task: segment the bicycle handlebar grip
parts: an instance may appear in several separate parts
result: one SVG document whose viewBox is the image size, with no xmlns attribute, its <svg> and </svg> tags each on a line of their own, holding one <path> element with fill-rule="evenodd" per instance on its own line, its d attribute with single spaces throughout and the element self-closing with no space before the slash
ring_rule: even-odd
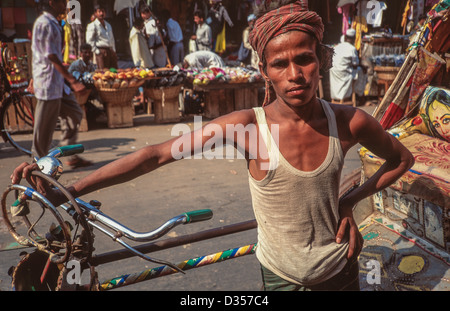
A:
<svg viewBox="0 0 450 311">
<path fill-rule="evenodd" d="M 59 149 L 61 152 L 61 156 L 64 157 L 70 156 L 83 153 L 84 151 L 85 150 L 83 145 L 79 144 L 77 145 L 65 146 L 59 147 Z"/>
<path fill-rule="evenodd" d="M 185 215 L 187 218 L 186 223 L 191 223 L 209 220 L 210 219 L 213 217 L 213 213 L 212 210 L 208 209 L 203 209 L 205 210 L 201 210 L 193 211 L 185 213 Z"/>
</svg>

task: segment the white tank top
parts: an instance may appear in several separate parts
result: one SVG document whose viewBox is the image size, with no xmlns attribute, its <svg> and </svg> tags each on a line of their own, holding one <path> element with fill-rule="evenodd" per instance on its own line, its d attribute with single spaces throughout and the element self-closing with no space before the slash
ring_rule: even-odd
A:
<svg viewBox="0 0 450 311">
<path fill-rule="evenodd" d="M 315 170 L 311 172 L 304 172 L 293 167 L 281 154 L 267 124 L 264 110 L 260 108 L 254 108 L 259 128 L 269 153 L 271 163 L 269 171 L 264 179 L 260 181 L 254 179 L 249 172 L 249 181 L 253 207 L 258 224 L 258 244 L 256 255 L 261 264 L 279 276 L 291 282 L 305 286 L 311 286 L 327 280 L 341 271 L 347 262 L 348 243 L 345 241 L 340 244 L 335 243 L 339 218 L 338 206 L 340 177 L 344 162 L 344 158 L 338 134 L 335 114 L 327 102 L 321 101 L 322 105 L 327 117 L 329 126 L 329 148 L 325 161 Z"/>
</svg>

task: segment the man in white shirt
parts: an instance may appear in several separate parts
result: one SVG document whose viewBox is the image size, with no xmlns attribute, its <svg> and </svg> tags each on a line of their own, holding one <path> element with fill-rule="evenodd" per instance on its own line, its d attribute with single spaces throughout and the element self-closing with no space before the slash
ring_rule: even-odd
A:
<svg viewBox="0 0 450 311">
<path fill-rule="evenodd" d="M 183 65 L 184 69 L 193 68 L 200 70 L 204 68 L 213 67 L 217 67 L 224 68 L 225 64 L 223 60 L 220 56 L 213 52 L 209 51 L 197 51 L 187 55 L 184 59 Z"/>
<path fill-rule="evenodd" d="M 335 54 L 333 58 L 333 66 L 330 71 L 330 80 L 331 98 L 338 101 L 350 99 L 354 91 L 359 96 L 364 96 L 364 90 L 366 77 L 362 69 L 359 65 L 359 61 L 358 52 L 355 47 L 354 44 L 356 33 L 355 29 L 349 29 L 344 37 L 343 41 L 335 47 Z"/>
<path fill-rule="evenodd" d="M 136 18 L 132 29 L 129 36 L 129 41 L 132 54 L 133 62 L 136 67 L 147 68 L 151 68 L 155 67 L 152 56 L 148 47 L 147 41 L 142 32 L 142 30 L 144 27 L 144 20 L 141 18 Z"/>
<path fill-rule="evenodd" d="M 167 9 L 162 12 L 162 20 L 167 29 L 167 31 L 169 42 L 168 51 L 169 49 L 169 57 L 173 65 L 178 64 L 182 62 L 184 58 L 184 54 L 183 34 L 180 26 L 178 22 L 171 18 L 170 13 Z"/>
<path fill-rule="evenodd" d="M 118 68 L 114 36 L 111 25 L 105 20 L 106 12 L 102 6 L 96 4 L 94 14 L 96 19 L 92 23 L 88 24 L 86 32 L 86 42 L 92 46 L 92 50 L 96 58 L 96 63 L 99 69 L 110 68 Z"/>
<path fill-rule="evenodd" d="M 141 16 L 145 22 L 144 32 L 148 40 L 148 44 L 151 53 L 153 57 L 153 61 L 156 66 L 160 68 L 166 66 L 167 62 L 167 57 L 166 53 L 165 48 L 162 41 L 160 31 L 158 28 L 157 21 L 154 17 L 149 7 L 145 6 L 140 9 Z"/>
<path fill-rule="evenodd" d="M 195 12 L 194 13 L 194 21 L 197 25 L 197 27 L 196 34 L 191 37 L 191 40 L 195 40 L 197 46 L 197 50 L 200 51 L 211 51 L 212 47 L 212 31 L 209 25 L 204 22 L 204 13 L 201 11 L 197 11 Z"/>
<path fill-rule="evenodd" d="M 32 45 L 33 57 L 33 77 L 31 90 L 37 99 L 37 104 L 34 117 L 34 123 L 32 155 L 39 158 L 44 157 L 48 152 L 51 145 L 55 128 L 59 117 L 61 126 L 61 145 L 74 145 L 77 140 L 78 128 L 83 116 L 83 112 L 70 88 L 64 84 L 64 79 L 69 83 L 74 92 L 86 92 L 85 86 L 74 78 L 65 68 L 62 63 L 62 28 L 56 17 L 66 12 L 66 0 L 45 0 L 42 14 L 37 19 L 33 27 Z M 73 157 L 67 163 L 74 168 L 91 164 L 90 162 L 78 157 Z"/>
</svg>

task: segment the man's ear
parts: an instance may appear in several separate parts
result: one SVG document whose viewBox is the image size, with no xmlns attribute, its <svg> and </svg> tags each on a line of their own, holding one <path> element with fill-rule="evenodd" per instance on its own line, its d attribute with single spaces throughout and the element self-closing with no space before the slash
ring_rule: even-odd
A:
<svg viewBox="0 0 450 311">
<path fill-rule="evenodd" d="M 264 80 L 269 81 L 269 78 L 265 72 L 265 68 L 263 62 L 260 61 L 259 64 L 258 63 L 260 73 L 264 79 Z"/>
</svg>

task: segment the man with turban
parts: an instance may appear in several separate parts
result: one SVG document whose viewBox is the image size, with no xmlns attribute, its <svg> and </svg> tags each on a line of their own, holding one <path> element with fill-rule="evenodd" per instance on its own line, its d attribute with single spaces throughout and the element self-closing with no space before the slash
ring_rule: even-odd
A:
<svg viewBox="0 0 450 311">
<path fill-rule="evenodd" d="M 260 57 L 260 71 L 266 80 L 270 90 L 263 107 L 235 112 L 215 119 L 203 128 L 158 145 L 146 147 L 107 165 L 69 187 L 72 194 L 76 197 L 110 186 L 130 180 L 179 159 L 192 158 L 193 154 L 202 151 L 205 145 L 218 147 L 222 143 L 232 144 L 246 156 L 253 207 L 258 225 L 258 240 L 257 255 L 262 267 L 265 290 L 359 290 L 357 257 L 362 247 L 363 240 L 354 219 L 352 210 L 358 201 L 378 192 L 393 183 L 413 165 L 413 158 L 409 151 L 393 137 L 385 132 L 376 120 L 361 110 L 352 107 L 330 104 L 317 98 L 316 93 L 319 80 L 319 67 L 329 67 L 327 50 L 321 43 L 323 35 L 323 25 L 321 19 L 316 13 L 308 11 L 305 1 L 265 1 L 262 6 L 267 11 L 255 12 L 258 17 L 250 34 L 250 41 Z M 345 155 L 355 144 L 360 144 L 387 161 L 376 174 L 359 187 L 339 199 L 339 183 Z M 12 176 L 13 183 L 20 181 L 22 175 L 28 176 L 29 171 L 37 167 L 24 163 L 15 170 Z M 39 187 L 56 205 L 65 200 L 58 192 L 50 192 L 43 183 Z M 241 135 L 235 128 L 243 128 L 249 131 Z M 222 135 L 211 136 L 212 130 L 216 133 L 222 130 Z"/>
</svg>

